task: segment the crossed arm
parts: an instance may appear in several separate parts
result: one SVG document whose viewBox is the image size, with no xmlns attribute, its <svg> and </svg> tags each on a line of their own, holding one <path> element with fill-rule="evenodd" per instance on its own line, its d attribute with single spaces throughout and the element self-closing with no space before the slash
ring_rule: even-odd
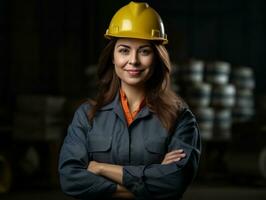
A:
<svg viewBox="0 0 266 200">
<path fill-rule="evenodd" d="M 129 198 L 127 199 L 134 198 L 134 197 L 133 193 L 132 193 L 124 187 L 122 182 L 123 174 L 123 166 L 119 165 L 110 164 L 106 163 L 102 163 L 94 161 L 90 161 L 89 165 L 87 169 L 89 171 L 97 175 L 99 175 L 109 179 L 116 183 L 117 183 L 117 188 L 115 193 L 113 193 L 113 197 L 124 198 Z M 160 164 L 168 164 L 179 161 L 180 160 L 186 156 L 183 150 L 179 149 L 180 150 L 174 150 L 166 154 L 165 155 L 163 160 Z"/>
</svg>

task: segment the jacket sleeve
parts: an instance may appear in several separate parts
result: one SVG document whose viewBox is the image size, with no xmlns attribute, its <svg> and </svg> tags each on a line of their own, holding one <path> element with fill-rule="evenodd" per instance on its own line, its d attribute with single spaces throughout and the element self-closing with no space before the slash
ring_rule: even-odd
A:
<svg viewBox="0 0 266 200">
<path fill-rule="evenodd" d="M 168 147 L 168 152 L 177 149 L 182 149 L 186 152 L 186 157 L 179 161 L 171 164 L 155 164 L 144 166 L 123 166 L 123 185 L 129 189 L 139 199 L 172 199 L 170 198 L 180 199 L 196 175 L 199 163 L 201 146 L 198 126 L 194 116 L 187 108 L 180 117 L 175 131 L 171 137 Z"/>
<path fill-rule="evenodd" d="M 72 122 L 69 126 L 67 135 L 64 141 L 60 152 L 59 159 L 59 167 L 60 184 L 63 192 L 68 195 L 78 198 L 87 198 L 94 199 L 99 198 L 104 196 L 110 196 L 116 189 L 116 184 L 100 176 L 98 176 L 86 170 L 89 162 L 89 158 L 87 150 L 86 134 L 89 129 L 88 121 L 86 115 L 86 110 L 84 105 L 77 110 L 75 114 Z"/>
</svg>

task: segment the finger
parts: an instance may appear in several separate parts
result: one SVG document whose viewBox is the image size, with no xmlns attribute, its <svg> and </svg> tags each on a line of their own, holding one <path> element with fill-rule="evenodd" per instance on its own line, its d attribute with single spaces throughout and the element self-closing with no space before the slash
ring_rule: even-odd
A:
<svg viewBox="0 0 266 200">
<path fill-rule="evenodd" d="M 172 153 L 181 153 L 185 151 L 182 149 L 176 149 L 178 150 L 174 150 L 169 152 L 167 152 L 171 154 Z"/>
<path fill-rule="evenodd" d="M 173 159 L 167 160 L 162 162 L 162 164 L 170 164 L 174 162 L 177 162 L 181 160 L 181 158 L 176 158 L 178 159 Z"/>
<path fill-rule="evenodd" d="M 183 158 L 187 155 L 184 153 L 180 154 L 176 154 L 169 156 L 166 157 L 172 159 L 179 158 Z"/>
<path fill-rule="evenodd" d="M 175 162 L 177 162 L 181 160 L 181 158 L 176 158 L 178 159 L 173 159 L 168 161 L 169 164 Z"/>
<path fill-rule="evenodd" d="M 184 153 L 180 154 L 179 152 L 178 154 L 168 155 L 166 155 L 164 159 L 169 160 L 170 159 L 183 158 L 187 155 Z"/>
<path fill-rule="evenodd" d="M 175 150 L 167 153 L 166 155 L 171 155 L 179 153 L 183 153 L 184 152 L 183 149 L 178 149 L 180 150 Z"/>
<path fill-rule="evenodd" d="M 175 157 L 173 158 L 163 160 L 163 163 L 167 162 L 165 163 L 176 161 L 178 161 L 184 158 L 179 157 Z"/>
</svg>

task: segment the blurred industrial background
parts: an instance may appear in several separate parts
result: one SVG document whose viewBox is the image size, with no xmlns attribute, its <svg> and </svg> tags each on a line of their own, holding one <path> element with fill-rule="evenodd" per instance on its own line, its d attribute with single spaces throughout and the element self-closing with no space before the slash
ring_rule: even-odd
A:
<svg viewBox="0 0 266 200">
<path fill-rule="evenodd" d="M 266 66 L 266 0 L 166 0 L 147 0 L 147 2 L 159 12 L 164 22 L 169 41 L 168 47 L 173 64 L 173 88 L 186 100 L 198 119 L 203 143 L 202 157 L 199 172 L 194 183 L 185 194 L 184 200 L 221 199 L 261 200 L 266 198 Z M 59 187 L 57 169 L 58 152 L 74 111 L 80 103 L 95 95 L 95 68 L 99 54 L 105 43 L 103 36 L 111 18 L 117 9 L 130 1 L 119 0 L 0 0 L 0 153 L 0 199 L 6 200 L 17 199 L 37 200 L 46 199 L 72 199 L 62 194 Z"/>
</svg>

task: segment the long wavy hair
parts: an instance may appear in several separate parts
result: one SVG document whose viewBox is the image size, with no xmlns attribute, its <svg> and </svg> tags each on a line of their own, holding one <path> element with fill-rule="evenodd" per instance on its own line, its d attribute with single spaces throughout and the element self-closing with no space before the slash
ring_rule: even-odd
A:
<svg viewBox="0 0 266 200">
<path fill-rule="evenodd" d="M 156 114 L 163 125 L 168 131 L 170 134 L 175 127 L 178 116 L 180 112 L 186 105 L 184 101 L 171 89 L 170 79 L 171 71 L 171 64 L 168 52 L 164 45 L 155 42 L 151 42 L 153 48 L 155 53 L 155 64 L 154 68 L 153 73 L 150 77 L 145 84 L 146 90 L 146 105 L 152 112 Z M 113 101 L 119 90 L 120 86 L 120 80 L 116 74 L 113 63 L 112 64 L 114 47 L 116 43 L 117 39 L 112 39 L 106 46 L 103 50 L 99 58 L 98 67 L 98 77 L 99 81 L 98 85 L 99 91 L 95 101 L 91 102 L 92 107 L 88 113 L 88 118 L 91 123 L 98 110 L 103 106 Z"/>
</svg>

